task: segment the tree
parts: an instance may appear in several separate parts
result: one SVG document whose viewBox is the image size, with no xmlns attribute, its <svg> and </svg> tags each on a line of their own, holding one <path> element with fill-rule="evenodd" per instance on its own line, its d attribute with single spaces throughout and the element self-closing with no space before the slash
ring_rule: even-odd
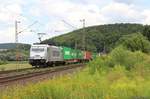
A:
<svg viewBox="0 0 150 99">
<path fill-rule="evenodd" d="M 148 25 L 146 25 L 143 30 L 142 34 L 146 37 L 147 37 L 150 42 L 150 26 Z"/>
<path fill-rule="evenodd" d="M 113 49 L 114 49 L 116 42 L 124 35 L 126 35 L 134 33 L 141 33 L 143 31 L 144 27 L 142 24 L 109 24 L 107 25 L 103 25 L 87 27 L 84 30 L 86 41 L 85 42 L 86 50 L 99 52 L 103 52 L 103 51 L 108 53 Z M 53 38 L 48 39 L 42 42 L 43 43 L 47 43 L 54 42 L 55 45 L 60 46 L 64 46 L 68 47 L 75 48 L 75 43 L 77 46 L 77 48 L 82 50 L 82 42 L 83 38 L 82 36 L 83 30 L 81 29 L 80 29 L 58 36 L 57 36 Z"/>
<path fill-rule="evenodd" d="M 135 33 L 137 34 L 133 34 L 127 35 L 122 37 L 117 44 L 118 45 L 122 45 L 128 49 L 132 51 L 139 51 L 139 50 L 145 53 L 149 53 L 150 51 L 150 43 L 147 38 L 142 35 L 143 34 L 137 33 L 139 34 Z"/>
</svg>

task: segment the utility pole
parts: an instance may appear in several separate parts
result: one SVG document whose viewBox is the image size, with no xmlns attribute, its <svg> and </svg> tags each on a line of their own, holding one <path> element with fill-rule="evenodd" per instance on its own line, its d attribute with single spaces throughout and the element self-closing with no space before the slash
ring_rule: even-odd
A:
<svg viewBox="0 0 150 99">
<path fill-rule="evenodd" d="M 19 23 L 21 22 L 16 20 L 15 23 L 15 37 L 16 49 L 16 61 L 20 60 L 19 59 L 19 51 L 18 38 L 18 33 L 19 35 L 18 28 L 18 23 Z"/>
<path fill-rule="evenodd" d="M 19 55 L 20 57 L 19 52 L 18 37 L 18 33 L 19 35 L 18 30 L 18 23 L 19 23 L 21 22 L 16 20 L 15 23 L 15 37 L 16 49 L 16 61 L 18 61 L 17 64 L 17 71 L 19 68 L 19 62 L 18 64 L 19 60 Z"/>
<path fill-rule="evenodd" d="M 19 35 L 18 30 L 18 23 L 19 23 L 21 22 L 16 20 L 15 23 L 15 43 L 18 43 L 18 33 Z"/>
<path fill-rule="evenodd" d="M 16 20 L 15 21 L 15 36 L 16 50 L 16 61 L 20 62 L 19 61 L 20 55 L 19 50 L 18 37 L 18 35 L 26 30 L 32 26 L 38 22 L 36 21 L 32 24 L 30 25 L 26 28 L 20 31 L 18 31 L 18 23 L 20 23 L 20 21 Z M 19 69 L 19 65 L 17 66 L 18 68 L 17 71 Z"/>
<path fill-rule="evenodd" d="M 18 23 L 20 23 L 20 21 L 15 20 L 15 43 L 18 43 L 18 35 L 23 32 L 25 31 L 38 22 L 38 21 L 33 22 L 32 24 L 20 31 L 18 31 Z"/>
<path fill-rule="evenodd" d="M 82 22 L 83 26 L 82 41 L 82 48 L 85 52 L 86 48 L 86 44 L 85 37 L 86 39 L 85 35 L 86 37 L 85 32 L 85 19 L 83 19 L 79 21 Z"/>
</svg>

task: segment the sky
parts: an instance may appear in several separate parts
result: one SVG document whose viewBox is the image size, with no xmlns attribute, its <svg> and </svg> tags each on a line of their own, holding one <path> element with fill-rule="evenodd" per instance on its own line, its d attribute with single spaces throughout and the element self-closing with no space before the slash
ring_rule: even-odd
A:
<svg viewBox="0 0 150 99">
<path fill-rule="evenodd" d="M 77 29 L 82 28 L 82 24 L 81 20 L 85 18 L 85 23 L 86 27 L 96 25 L 110 24 L 119 23 L 131 23 L 150 24 L 150 0 L 0 0 L 0 36 L 0 43 L 6 43 L 15 42 L 15 20 L 19 21 L 18 26 L 18 32 L 25 30 L 18 35 L 19 41 L 21 43 L 27 43 L 31 44 L 37 42 L 39 42 L 37 33 L 45 33 L 47 34 L 42 37 L 42 40 L 63 34 Z M 31 24 L 36 23 L 33 25 Z"/>
</svg>

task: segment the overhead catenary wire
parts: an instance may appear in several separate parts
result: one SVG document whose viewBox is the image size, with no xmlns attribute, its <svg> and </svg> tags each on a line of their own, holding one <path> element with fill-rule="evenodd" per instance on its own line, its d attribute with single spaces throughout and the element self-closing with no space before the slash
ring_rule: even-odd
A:
<svg viewBox="0 0 150 99">
<path fill-rule="evenodd" d="M 17 33 L 19 34 L 25 31 L 37 23 L 39 21 L 34 21 L 33 23 L 25 28 L 19 32 Z"/>
<path fill-rule="evenodd" d="M 74 29 L 78 29 L 78 28 L 72 25 L 66 21 L 64 20 L 61 21 L 63 22 L 67 25 Z M 77 40 L 75 40 L 74 43 L 74 48 L 77 49 L 78 47 Z"/>
<path fill-rule="evenodd" d="M 74 29 L 78 29 L 78 28 L 72 25 L 66 21 L 64 20 L 62 20 L 62 22 L 71 27 Z"/>
</svg>

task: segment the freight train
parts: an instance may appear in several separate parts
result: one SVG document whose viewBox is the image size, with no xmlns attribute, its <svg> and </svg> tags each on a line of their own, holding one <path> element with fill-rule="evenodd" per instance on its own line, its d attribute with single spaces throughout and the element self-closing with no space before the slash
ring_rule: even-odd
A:
<svg viewBox="0 0 150 99">
<path fill-rule="evenodd" d="M 29 63 L 34 67 L 39 67 L 56 66 L 62 64 L 79 63 L 83 62 L 87 62 L 95 58 L 96 58 L 97 54 L 95 53 L 94 53 L 87 51 L 83 51 L 75 49 L 74 49 L 67 47 L 61 47 L 55 46 L 44 44 L 35 44 L 31 46 L 30 51 Z"/>
</svg>

